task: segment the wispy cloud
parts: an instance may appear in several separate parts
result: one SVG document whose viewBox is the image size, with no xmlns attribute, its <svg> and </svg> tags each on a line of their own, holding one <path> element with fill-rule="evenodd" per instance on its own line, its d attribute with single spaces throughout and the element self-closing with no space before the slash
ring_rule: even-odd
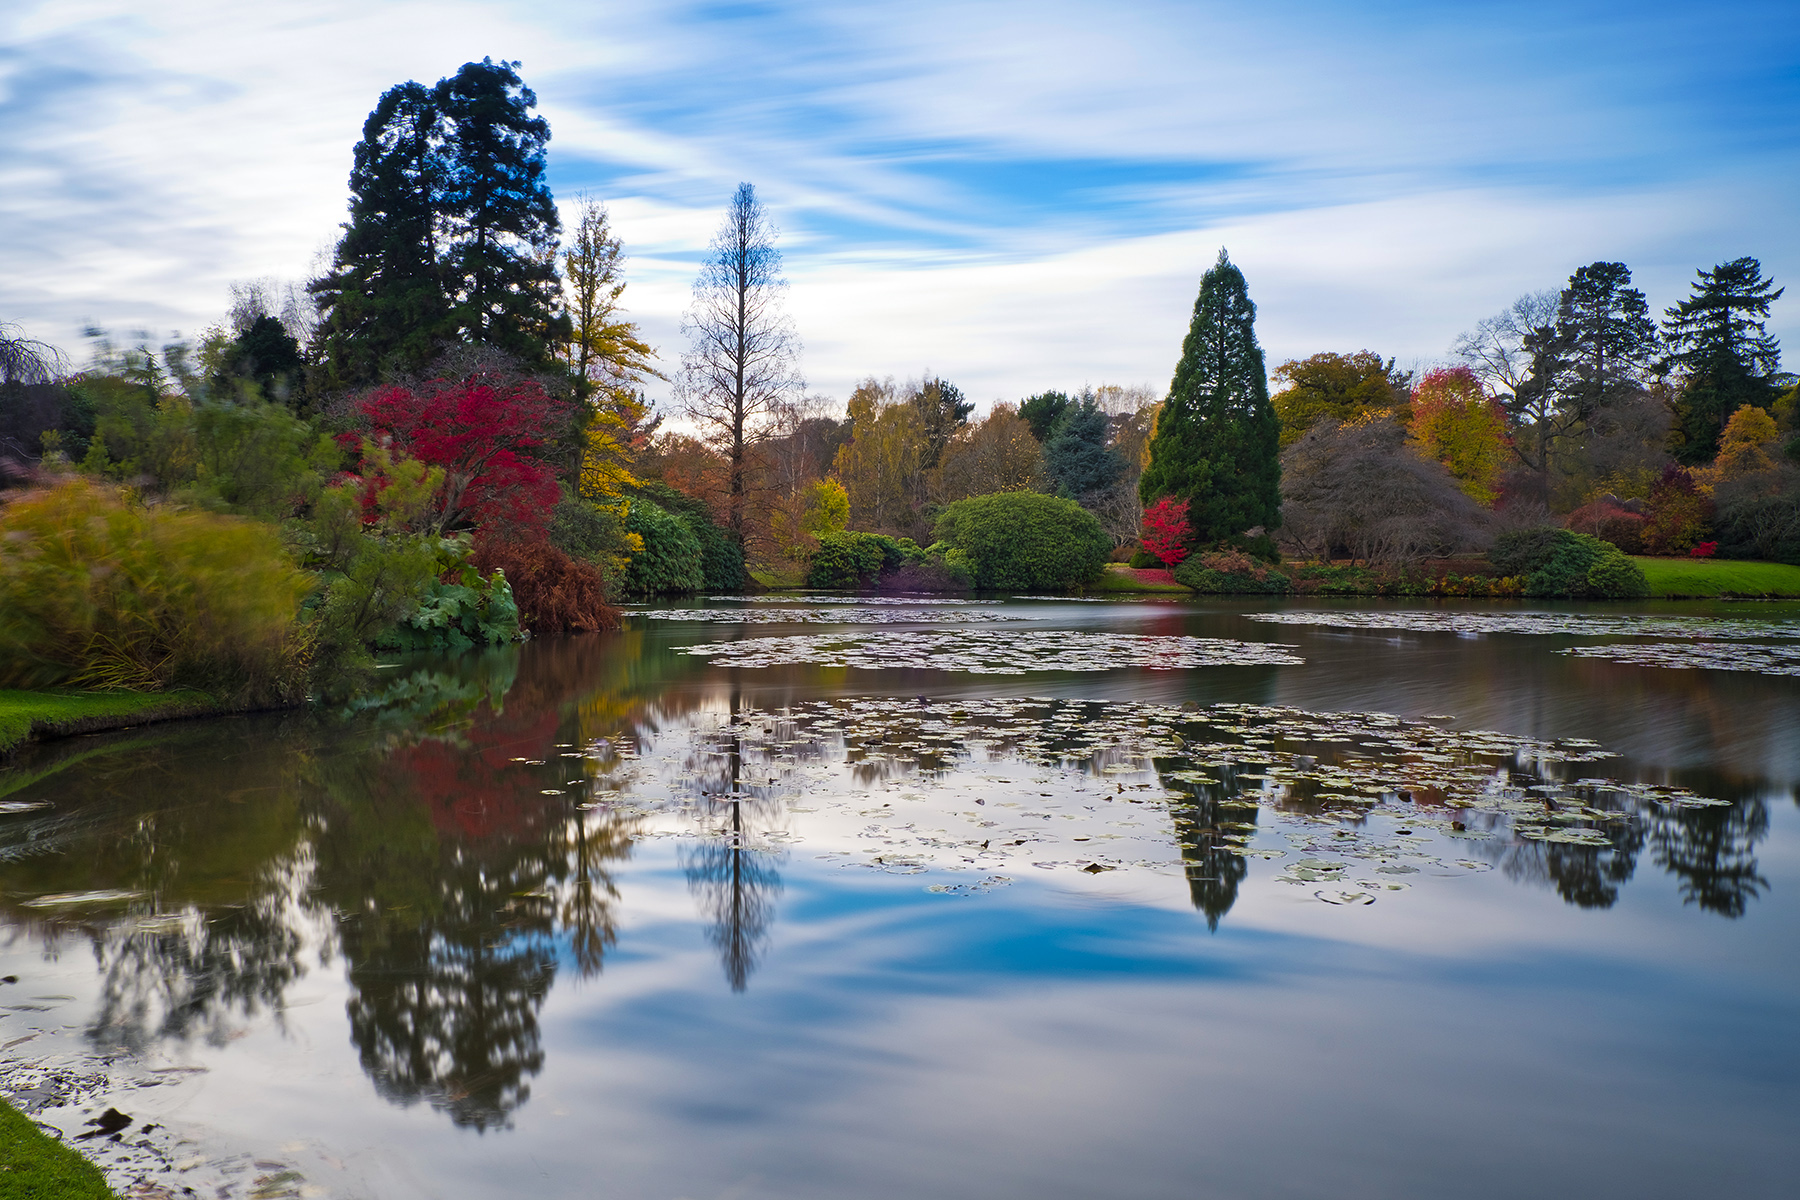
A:
<svg viewBox="0 0 1800 1200">
<path fill-rule="evenodd" d="M 1789 4 L 1340 3 L 1276 0 L 1257 6 L 1182 3 L 624 4 L 316 0 L 248 6 L 205 0 L 139 5 L 61 1 L 10 6 L 0 24 L 0 315 L 67 343 L 80 322 L 192 332 L 219 318 L 231 279 L 304 275 L 343 217 L 350 149 L 379 91 L 409 77 L 431 81 L 482 55 L 520 59 L 554 131 L 551 181 L 564 200 L 585 189 L 607 200 L 632 257 L 628 302 L 672 362 L 691 273 L 733 185 L 754 180 L 780 224 L 811 380 L 840 397 L 857 376 L 939 369 L 985 399 L 1080 382 L 1166 380 L 1199 276 L 1223 242 L 1248 271 L 1271 361 L 1332 347 L 1430 359 L 1474 319 L 1599 257 L 1628 261 L 1658 306 L 1679 298 L 1694 267 L 1753 252 L 1784 282 L 1800 267 L 1791 200 L 1800 172 L 1800 33 Z M 1775 327 L 1792 340 L 1800 325 L 1784 306 Z"/>
</svg>

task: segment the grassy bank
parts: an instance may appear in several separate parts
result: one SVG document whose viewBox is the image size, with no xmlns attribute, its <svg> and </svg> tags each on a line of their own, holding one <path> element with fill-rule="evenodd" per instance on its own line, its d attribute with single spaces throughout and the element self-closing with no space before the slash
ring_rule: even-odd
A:
<svg viewBox="0 0 1800 1200">
<path fill-rule="evenodd" d="M 114 1193 L 108 1188 L 100 1171 L 75 1151 L 44 1133 L 28 1118 L 0 1100 L 0 1194 L 13 1200 L 113 1200 Z"/>
<path fill-rule="evenodd" d="M 120 728 L 152 721 L 209 714 L 222 711 L 211 696 L 194 690 L 157 693 L 123 692 L 44 692 L 0 690 L 0 756 L 9 753 L 33 737 L 58 736 Z"/>
<path fill-rule="evenodd" d="M 1709 598 L 1727 595 L 1758 597 L 1800 598 L 1800 567 L 1780 563 L 1702 559 L 1637 557 L 1633 560 L 1643 569 L 1654 596 L 1660 598 Z"/>
<path fill-rule="evenodd" d="M 1192 595 L 1191 589 L 1173 582 L 1163 582 L 1154 577 L 1168 574 L 1160 571 L 1154 573 L 1134 570 L 1120 563 L 1110 563 L 1101 578 L 1086 590 L 1098 594 L 1153 594 Z"/>
</svg>

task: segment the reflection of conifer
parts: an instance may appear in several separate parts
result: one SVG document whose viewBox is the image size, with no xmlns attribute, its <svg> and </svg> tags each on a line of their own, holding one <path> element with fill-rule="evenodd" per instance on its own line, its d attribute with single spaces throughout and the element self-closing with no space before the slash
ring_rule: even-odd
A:
<svg viewBox="0 0 1800 1200">
<path fill-rule="evenodd" d="M 1768 812 L 1763 800 L 1752 795 L 1727 808 L 1674 809 L 1657 814 L 1648 837 L 1656 863 L 1677 877 L 1684 902 L 1732 918 L 1743 916 L 1750 902 L 1769 886 L 1759 872 L 1753 850 L 1768 833 Z"/>
<path fill-rule="evenodd" d="M 1175 810 L 1175 831 L 1187 873 L 1193 906 L 1205 914 L 1210 929 L 1216 931 L 1219 922 L 1234 905 L 1239 887 L 1248 874 L 1247 858 L 1231 851 L 1219 823 L 1226 819 L 1255 820 L 1255 810 L 1222 810 L 1215 788 L 1201 788 L 1204 794 Z"/>
</svg>

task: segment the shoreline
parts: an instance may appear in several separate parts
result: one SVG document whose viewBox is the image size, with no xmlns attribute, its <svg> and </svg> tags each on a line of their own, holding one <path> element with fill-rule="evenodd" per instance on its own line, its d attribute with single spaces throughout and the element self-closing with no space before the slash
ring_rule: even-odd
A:
<svg viewBox="0 0 1800 1200">
<path fill-rule="evenodd" d="M 144 724 L 197 717 L 226 715 L 236 710 L 220 703 L 207 693 L 192 690 L 161 693 L 125 692 L 79 692 L 0 690 L 0 764 L 32 743 L 92 733 L 114 731 Z"/>
</svg>

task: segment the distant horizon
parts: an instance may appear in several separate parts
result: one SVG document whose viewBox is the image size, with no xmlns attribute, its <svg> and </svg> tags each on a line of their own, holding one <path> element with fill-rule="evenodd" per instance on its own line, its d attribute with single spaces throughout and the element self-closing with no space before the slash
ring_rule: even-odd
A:
<svg viewBox="0 0 1800 1200">
<path fill-rule="evenodd" d="M 1448 362 L 1452 339 L 1524 292 L 1560 287 L 1580 265 L 1624 261 L 1656 314 L 1686 296 L 1695 271 L 1750 254 L 1781 287 L 1800 282 L 1800 247 L 1791 197 L 1800 177 L 1800 29 L 1788 4 L 1743 2 L 1699 12 L 1663 3 L 1625 14 L 1532 2 L 1500 6 L 1276 4 L 1246 15 L 1218 5 L 912 5 L 877 10 L 821 4 L 602 10 L 576 5 L 275 3 L 250 12 L 216 3 L 55 5 L 28 0 L 0 17 L 0 119 L 13 135 L 0 150 L 0 318 L 80 359 L 84 323 L 156 344 L 224 321 L 232 281 L 308 278 L 344 220 L 351 150 L 380 92 L 409 78 L 429 83 L 484 55 L 517 60 L 551 126 L 550 183 L 565 214 L 584 191 L 607 203 L 627 254 L 625 305 L 669 368 L 680 360 L 679 322 L 700 256 L 738 181 L 754 183 L 778 226 L 809 392 L 841 404 L 861 377 L 941 375 L 980 405 L 1105 383 L 1166 389 L 1202 274 L 1223 244 L 1246 274 L 1269 367 L 1318 352 L 1371 350 L 1415 369 Z M 1768 329 L 1800 355 L 1800 291 L 1777 302 Z"/>
</svg>

